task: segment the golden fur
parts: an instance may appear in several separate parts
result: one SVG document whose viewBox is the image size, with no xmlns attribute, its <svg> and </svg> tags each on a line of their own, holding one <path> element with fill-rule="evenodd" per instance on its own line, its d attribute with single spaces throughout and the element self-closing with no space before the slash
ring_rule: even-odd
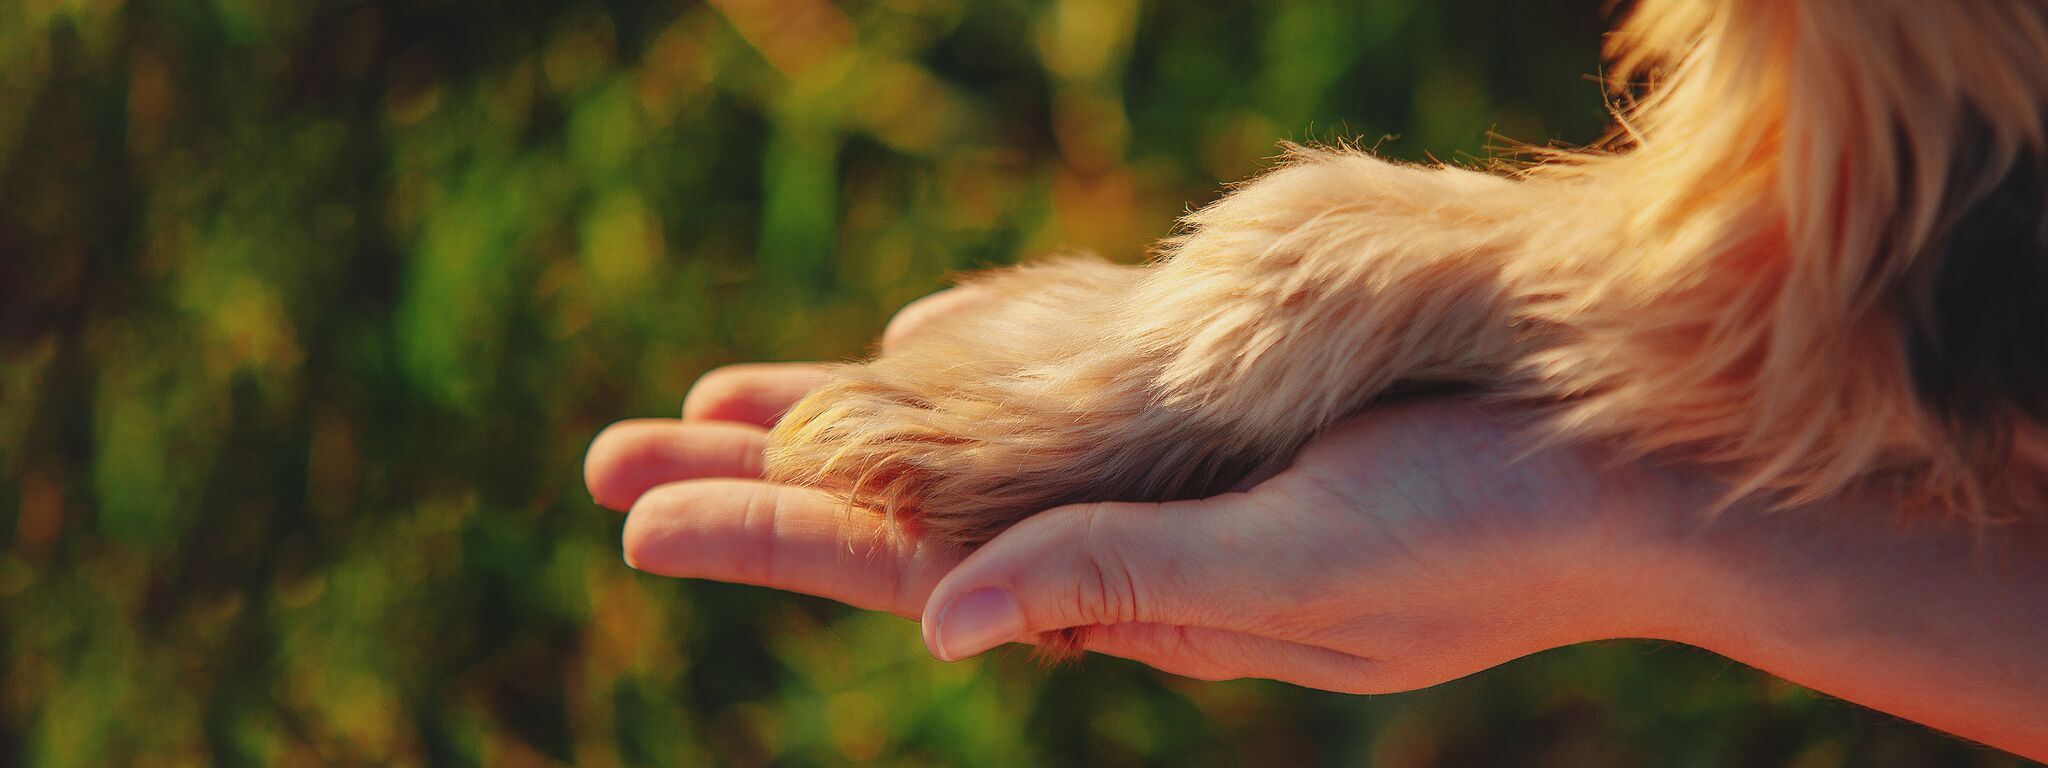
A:
<svg viewBox="0 0 2048 768">
<path fill-rule="evenodd" d="M 972 546 L 1028 514 L 1068 502 L 1186 497 L 1217 492 L 1393 388 L 1458 383 L 1554 407 L 1548 435 L 1602 439 L 1721 471 L 1738 497 L 1760 494 L 1790 504 L 1854 489 L 1894 493 L 1911 506 L 1986 521 L 2040 509 L 2048 468 L 2041 367 L 2025 346 L 2048 330 L 2040 282 L 2048 229 L 2039 186 L 2048 147 L 2048 3 L 2032 0 L 1642 0 L 1611 40 L 1618 79 L 1646 87 L 1606 147 L 1544 153 L 1541 162 L 1505 173 L 1395 164 L 1352 149 L 1292 149 L 1283 165 L 1190 216 L 1147 268 L 1068 258 L 972 277 L 999 298 L 988 311 L 951 322 L 838 377 L 792 409 L 770 437 L 773 478 L 821 486 L 917 525 L 930 538 Z"/>
</svg>

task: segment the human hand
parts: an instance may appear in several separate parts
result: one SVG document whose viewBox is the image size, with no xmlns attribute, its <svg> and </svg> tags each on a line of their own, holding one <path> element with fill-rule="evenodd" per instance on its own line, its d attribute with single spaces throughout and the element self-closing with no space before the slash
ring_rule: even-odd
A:
<svg viewBox="0 0 2048 768">
<path fill-rule="evenodd" d="M 2048 527 L 2016 524 L 1987 551 L 1984 532 L 1942 521 L 1896 526 L 1902 509 L 1881 499 L 1836 498 L 1791 511 L 1730 510 L 1711 526 L 1693 517 L 1727 492 L 1705 475 L 1616 460 L 1593 446 L 1560 444 L 1520 451 L 1512 411 L 1455 399 L 1384 404 L 1320 436 L 1280 471 L 1236 493 L 1186 502 L 1085 504 L 1053 509 L 1025 520 L 970 554 L 929 545 L 820 491 L 760 480 L 767 425 L 829 375 L 823 365 L 738 365 L 707 374 L 691 391 L 681 420 L 634 420 L 609 427 L 590 448 L 585 475 L 597 502 L 630 513 L 623 540 L 627 562 L 650 573 L 765 585 L 925 620 L 924 639 L 935 656 L 951 661 L 1064 628 L 1095 626 L 1084 647 L 1201 679 L 1261 677 L 1338 691 L 1387 692 L 1431 685 L 1546 648 L 1610 636 L 1660 638 L 1699 645 L 1825 692 L 2039 759 L 2048 755 L 2048 734 L 2037 715 L 2048 691 L 2048 665 L 2037 651 L 2048 632 L 2039 597 L 2048 587 Z M 892 322 L 884 347 L 977 302 L 976 294 L 958 289 L 912 304 Z"/>
<path fill-rule="evenodd" d="M 1673 482 L 1654 470 L 1607 461 L 1583 448 L 1559 446 L 1519 453 L 1510 417 L 1502 410 L 1453 399 L 1378 407 L 1313 441 L 1288 467 L 1242 492 L 1186 502 L 1085 504 L 1058 508 L 1030 518 L 971 554 L 930 546 L 823 493 L 759 480 L 765 428 L 781 410 L 824 379 L 819 365 L 741 365 L 709 374 L 691 391 L 682 421 L 644 420 L 616 424 L 593 443 L 585 469 L 598 502 L 631 512 L 624 537 L 627 561 L 649 573 L 762 584 L 925 620 L 925 639 L 934 655 L 950 661 L 1068 627 L 1091 627 L 1085 647 L 1197 678 L 1265 677 L 1338 691 L 1393 691 L 1432 685 L 1538 650 L 1590 639 L 1653 634 L 1671 620 L 1644 576 L 1657 565 L 1655 543 L 1669 528 L 1642 498 L 1669 491 Z M 909 307 L 891 327 L 885 346 L 948 314 L 973 308 L 974 295 L 953 290 Z"/>
</svg>

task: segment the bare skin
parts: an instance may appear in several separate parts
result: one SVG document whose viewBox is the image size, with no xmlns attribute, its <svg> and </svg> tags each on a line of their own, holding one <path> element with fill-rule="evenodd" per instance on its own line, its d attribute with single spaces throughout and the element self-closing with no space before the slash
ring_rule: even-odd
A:
<svg viewBox="0 0 2048 768">
<path fill-rule="evenodd" d="M 704 376 L 687 399 L 683 419 L 622 421 L 597 437 L 586 460 L 586 481 L 599 504 L 630 512 L 623 539 L 627 563 L 654 574 L 755 584 L 816 595 L 921 621 L 932 655 L 949 662 L 1065 627 L 1092 626 L 1086 648 L 1199 679 L 1268 678 L 1339 692 L 1391 692 L 1435 685 L 1544 649 L 1601 638 L 1656 638 L 1698 645 L 1818 690 L 2037 760 L 2048 758 L 2048 545 L 2048 526 L 2025 522 L 1981 532 L 1936 521 L 1896 524 L 1897 511 L 1850 498 L 1793 511 L 1730 510 L 1710 521 L 1702 513 L 1719 490 L 1709 481 L 1567 444 L 1523 452 L 1511 413 L 1465 401 L 1437 400 L 1378 407 L 1312 442 L 1290 465 L 1243 491 L 1184 503 L 1070 505 L 1031 517 L 970 554 L 923 544 L 821 493 L 760 480 L 766 425 L 825 376 L 818 365 L 737 365 Z M 974 305 L 975 295 L 954 290 L 911 305 L 892 324 L 885 345 Z"/>
</svg>

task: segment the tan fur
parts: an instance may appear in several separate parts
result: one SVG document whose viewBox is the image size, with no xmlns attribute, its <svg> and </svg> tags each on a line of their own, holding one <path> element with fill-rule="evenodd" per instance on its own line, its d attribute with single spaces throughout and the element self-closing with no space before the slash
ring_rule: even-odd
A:
<svg viewBox="0 0 2048 768">
<path fill-rule="evenodd" d="M 1649 86 L 1607 147 L 1547 154 L 1540 163 L 1505 174 L 1391 163 L 1351 149 L 1293 149 L 1282 166 L 1190 216 L 1153 266 L 1132 269 L 1084 259 L 1055 260 L 971 278 L 1000 296 L 989 311 L 951 322 L 867 364 L 842 368 L 836 380 L 794 407 L 771 436 L 770 473 L 777 480 L 817 485 L 917 525 L 932 539 L 972 546 L 1031 513 L 1063 503 L 1212 494 L 1395 387 L 1451 382 L 1477 385 L 1502 396 L 1555 406 L 1548 435 L 1607 440 L 1720 471 L 1740 495 L 1797 503 L 1855 488 L 1895 493 L 1913 506 L 1983 521 L 2039 508 L 2048 472 L 2048 434 L 2025 418 L 1990 453 L 1965 446 L 1915 399 L 1890 301 L 1945 223 L 1942 189 L 1977 183 L 1952 167 L 1966 109 L 1985 119 L 1987 168 L 2042 149 L 2048 89 L 2048 4 L 2032 0 L 1644 0 L 1612 39 L 1619 76 Z"/>
</svg>

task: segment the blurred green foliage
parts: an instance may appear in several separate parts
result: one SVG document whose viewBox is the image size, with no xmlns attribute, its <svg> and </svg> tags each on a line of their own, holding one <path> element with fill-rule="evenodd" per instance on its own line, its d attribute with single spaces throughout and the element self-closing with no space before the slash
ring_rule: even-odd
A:
<svg viewBox="0 0 2048 768">
<path fill-rule="evenodd" d="M 982 0 L 573 0 L 11 0 L 0 4 L 0 729 L 1 764 L 403 764 L 1288 763 L 1811 766 L 2012 762 L 1680 647 L 1621 643 L 1562 649 L 1415 695 L 1354 698 L 1256 682 L 1193 684 L 1110 659 L 1045 670 L 1014 653 L 954 666 L 928 660 L 911 623 L 765 590 L 643 577 L 619 562 L 617 516 L 594 508 L 580 485 L 580 451 L 608 420 L 672 413 L 694 375 L 721 362 L 855 356 L 897 305 L 940 286 L 946 272 L 1073 246 L 1133 259 L 1183 211 L 1260 166 L 1279 140 L 1357 140 L 1401 157 L 1481 162 L 1506 140 L 1589 142 L 1602 131 L 1598 2 Z"/>
</svg>

